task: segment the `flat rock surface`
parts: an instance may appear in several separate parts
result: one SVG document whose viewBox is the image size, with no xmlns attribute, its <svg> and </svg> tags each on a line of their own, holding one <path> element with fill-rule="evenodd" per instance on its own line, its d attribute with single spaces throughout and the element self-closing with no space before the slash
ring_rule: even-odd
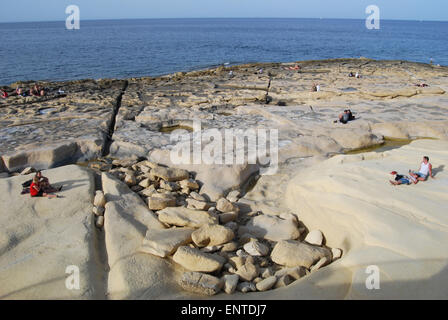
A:
<svg viewBox="0 0 448 320">
<path fill-rule="evenodd" d="M 63 185 L 63 190 L 58 193 L 62 198 L 31 198 L 29 194 L 21 195 L 22 183 L 30 179 L 33 175 L 20 176 L 0 180 L 0 253 L 0 299 L 104 299 L 104 281 L 101 263 L 98 259 L 97 235 L 92 213 L 92 203 L 94 191 L 94 183 L 92 174 L 77 166 L 71 165 L 42 172 L 56 186 Z M 80 283 L 80 290 L 69 290 L 66 286 L 66 280 L 70 275 L 65 272 L 70 265 L 79 267 Z"/>
</svg>

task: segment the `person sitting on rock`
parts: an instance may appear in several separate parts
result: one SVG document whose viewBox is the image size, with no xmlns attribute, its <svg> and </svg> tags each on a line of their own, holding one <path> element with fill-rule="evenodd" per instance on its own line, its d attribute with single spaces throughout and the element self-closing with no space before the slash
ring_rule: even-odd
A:
<svg viewBox="0 0 448 320">
<path fill-rule="evenodd" d="M 357 72 L 355 76 L 355 78 L 359 78 L 357 79 L 361 78 L 361 75 Z"/>
<path fill-rule="evenodd" d="M 401 175 L 396 172 L 397 171 L 393 171 L 389 174 L 395 175 L 395 176 L 394 180 L 389 180 L 389 182 L 393 185 L 399 185 L 404 184 L 408 185 L 414 180 L 410 177 L 405 175 Z"/>
<path fill-rule="evenodd" d="M 16 93 L 18 97 L 19 96 L 25 97 L 26 96 L 26 92 L 22 89 L 24 88 L 19 87 L 16 89 Z"/>
<path fill-rule="evenodd" d="M 45 89 L 41 88 L 40 87 L 38 84 L 34 84 L 36 85 L 31 89 L 30 90 L 30 95 L 33 96 L 44 96 L 45 94 Z"/>
<path fill-rule="evenodd" d="M 353 72 L 350 72 L 348 76 L 349 77 L 354 77 L 355 75 L 354 76 Z"/>
<path fill-rule="evenodd" d="M 320 85 L 315 83 L 313 83 L 311 90 L 311 92 L 316 92 L 320 91 Z"/>
<path fill-rule="evenodd" d="M 425 181 L 427 180 L 429 176 L 434 179 L 434 177 L 432 173 L 432 165 L 429 161 L 429 157 L 425 156 L 424 156 L 420 166 L 420 168 L 418 172 L 416 172 L 409 170 L 409 174 L 414 178 L 415 178 L 414 184 L 417 184 L 419 180 L 420 181 Z"/>
<path fill-rule="evenodd" d="M 339 122 L 346 124 L 347 122 L 355 120 L 355 115 L 354 117 L 350 109 L 345 109 L 343 113 L 339 115 Z M 334 123 L 337 123 L 338 120 L 335 120 Z"/>
<path fill-rule="evenodd" d="M 39 179 L 36 175 L 34 178 L 33 176 L 33 181 L 30 186 L 30 193 L 31 197 L 46 197 L 51 198 L 58 197 L 55 195 L 51 195 L 44 191 L 44 189 L 39 181 Z"/>
<path fill-rule="evenodd" d="M 6 91 L 2 90 L 0 90 L 1 96 L 1 97 L 5 99 L 8 98 L 8 93 Z"/>
<path fill-rule="evenodd" d="M 40 186 L 43 190 L 44 192 L 49 193 L 59 191 L 63 188 L 62 187 L 61 185 L 59 188 L 56 188 L 52 186 L 51 185 L 48 178 L 42 175 L 41 171 L 37 171 L 35 176 L 38 180 Z"/>
</svg>

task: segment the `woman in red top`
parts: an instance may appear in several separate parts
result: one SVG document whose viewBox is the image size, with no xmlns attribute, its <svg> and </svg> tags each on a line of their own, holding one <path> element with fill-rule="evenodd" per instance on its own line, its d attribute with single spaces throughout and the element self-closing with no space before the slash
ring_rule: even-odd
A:
<svg viewBox="0 0 448 320">
<path fill-rule="evenodd" d="M 30 193 L 31 197 L 46 197 L 50 198 L 57 197 L 56 195 L 51 195 L 44 192 L 40 185 L 39 178 L 35 176 L 31 185 L 30 186 Z"/>
</svg>

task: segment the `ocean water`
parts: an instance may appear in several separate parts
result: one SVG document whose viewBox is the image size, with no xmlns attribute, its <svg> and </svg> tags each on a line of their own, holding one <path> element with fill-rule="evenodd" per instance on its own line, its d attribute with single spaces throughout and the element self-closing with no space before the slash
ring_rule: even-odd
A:
<svg viewBox="0 0 448 320">
<path fill-rule="evenodd" d="M 357 57 L 361 56 L 376 59 L 396 59 L 429 63 L 431 57 L 435 64 L 448 65 L 448 22 L 393 21 L 381 20 L 381 30 L 367 30 L 364 20 L 318 19 L 171 19 L 149 20 L 120 20 L 82 21 L 80 30 L 67 30 L 64 22 L 14 23 L 0 23 L 0 85 L 8 84 L 20 80 L 63 80 L 93 78 L 122 78 L 159 75 L 182 71 L 187 71 L 227 64 L 236 64 L 254 62 L 289 62 L 299 60 Z"/>
</svg>

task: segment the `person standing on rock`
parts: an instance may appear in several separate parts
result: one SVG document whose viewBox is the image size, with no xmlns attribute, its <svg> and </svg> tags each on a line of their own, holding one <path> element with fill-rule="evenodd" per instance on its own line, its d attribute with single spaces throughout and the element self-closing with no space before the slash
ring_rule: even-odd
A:
<svg viewBox="0 0 448 320">
<path fill-rule="evenodd" d="M 417 184 L 419 180 L 420 181 L 425 181 L 428 179 L 428 175 L 429 176 L 434 179 L 434 177 L 432 173 L 432 164 L 428 162 L 430 161 L 428 156 L 424 156 L 418 172 L 414 172 L 410 170 L 409 169 L 409 174 L 413 177 L 415 178 L 414 184 Z"/>
</svg>

